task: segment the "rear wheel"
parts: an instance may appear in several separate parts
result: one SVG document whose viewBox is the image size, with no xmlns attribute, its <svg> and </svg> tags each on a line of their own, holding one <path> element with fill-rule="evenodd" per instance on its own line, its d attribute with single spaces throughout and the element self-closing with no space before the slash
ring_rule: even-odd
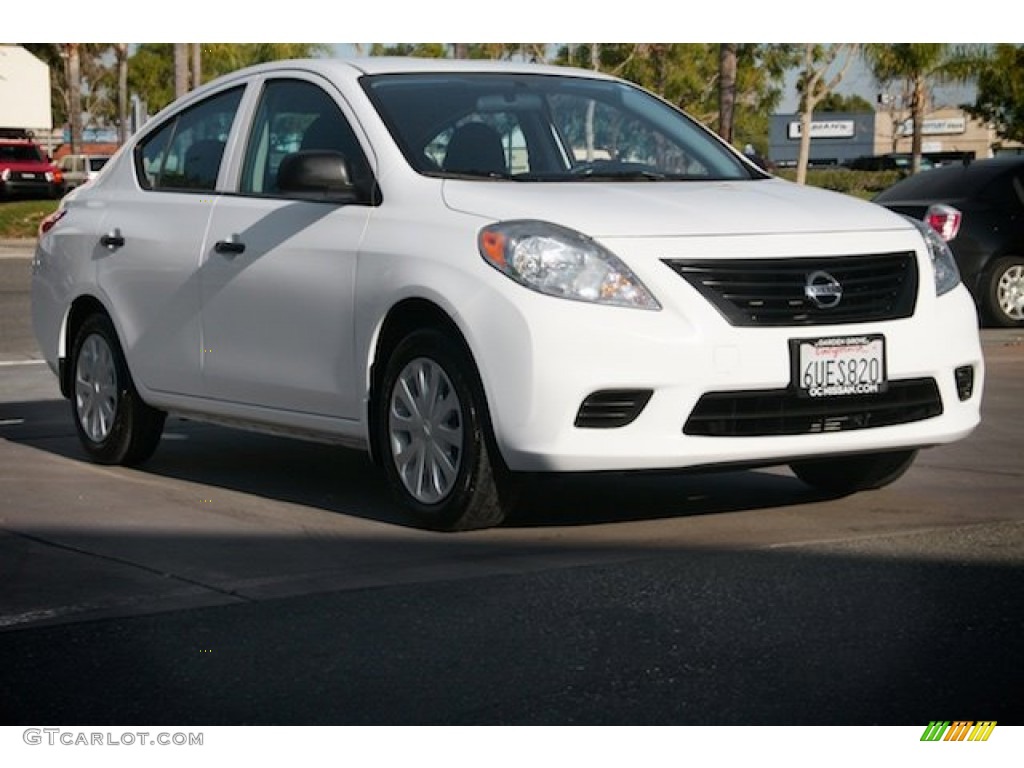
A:
<svg viewBox="0 0 1024 768">
<path fill-rule="evenodd" d="M 901 451 L 806 460 L 790 464 L 790 468 L 799 479 L 816 489 L 830 493 L 845 494 L 882 487 L 896 481 L 910 468 L 917 454 L 917 450 Z"/>
<path fill-rule="evenodd" d="M 84 321 L 76 336 L 71 359 L 72 390 L 71 407 L 77 433 L 85 450 L 94 461 L 105 464 L 138 464 L 149 458 L 158 446 L 166 414 L 145 404 L 139 396 L 132 381 L 114 328 L 108 316 L 97 314 Z"/>
<path fill-rule="evenodd" d="M 992 264 L 986 273 L 984 307 L 989 320 L 1001 326 L 1011 327 L 1024 325 L 1024 258 L 1012 256 L 999 259 Z"/>
<path fill-rule="evenodd" d="M 397 344 L 387 360 L 376 401 L 374 426 L 384 469 L 394 493 L 422 525 L 439 530 L 466 530 L 498 525 L 504 519 L 509 500 L 503 495 L 508 474 L 495 448 L 482 389 L 474 365 L 458 341 L 439 330 L 428 329 L 411 332 Z"/>
</svg>

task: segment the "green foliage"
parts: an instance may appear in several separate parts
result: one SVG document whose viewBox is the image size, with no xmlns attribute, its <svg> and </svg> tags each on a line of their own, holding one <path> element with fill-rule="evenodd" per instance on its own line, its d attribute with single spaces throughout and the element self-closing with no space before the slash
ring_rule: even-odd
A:
<svg viewBox="0 0 1024 768">
<path fill-rule="evenodd" d="M 815 113 L 837 113 L 841 112 L 852 113 L 871 113 L 875 110 L 871 103 L 859 95 L 845 95 L 833 92 L 823 98 L 815 108 Z"/>
<path fill-rule="evenodd" d="M 980 70 L 977 81 L 977 92 L 975 104 L 964 106 L 970 114 L 994 124 L 1000 137 L 1007 140 L 1024 141 L 1024 47 L 1012 44 L 996 44 L 991 60 Z"/>
<path fill-rule="evenodd" d="M 173 44 L 157 43 L 144 43 L 137 47 L 128 64 L 128 78 L 129 92 L 136 94 L 145 102 L 150 113 L 154 113 L 174 100 Z"/>
<path fill-rule="evenodd" d="M 864 55 L 876 79 L 881 83 L 922 79 L 934 84 L 968 81 L 974 78 L 987 59 L 983 46 L 971 45 L 958 45 L 946 43 L 899 43 L 895 44 L 868 44 L 864 46 Z"/>
<path fill-rule="evenodd" d="M 448 50 L 446 44 L 442 43 L 402 43 L 389 45 L 380 43 L 372 43 L 370 50 L 370 56 L 405 56 L 425 58 L 444 58 L 448 56 Z"/>
<path fill-rule="evenodd" d="M 0 238 L 11 239 L 36 239 L 39 224 L 44 217 L 55 211 L 59 202 L 55 200 L 23 200 L 0 203 Z"/>
<path fill-rule="evenodd" d="M 327 53 L 329 49 L 325 44 L 291 43 L 247 43 L 243 44 L 211 43 L 201 45 L 201 61 L 202 81 L 207 82 L 217 77 L 247 66 L 282 59 L 315 57 Z M 174 100 L 174 61 L 173 44 L 157 43 L 145 43 L 137 47 L 128 64 L 129 90 L 145 101 L 149 112 L 154 114 Z"/>
<path fill-rule="evenodd" d="M 813 186 L 852 195 L 861 198 L 868 199 L 897 182 L 903 177 L 900 171 L 856 171 L 843 168 L 833 169 L 808 169 L 806 184 Z M 796 169 L 780 169 L 775 174 L 793 182 L 796 178 Z"/>
</svg>

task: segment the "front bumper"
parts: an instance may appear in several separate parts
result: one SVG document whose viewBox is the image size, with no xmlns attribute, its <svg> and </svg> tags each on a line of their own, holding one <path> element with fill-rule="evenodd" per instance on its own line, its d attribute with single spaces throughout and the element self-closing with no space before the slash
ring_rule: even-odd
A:
<svg viewBox="0 0 1024 768">
<path fill-rule="evenodd" d="M 934 295 L 932 275 L 922 266 L 918 304 L 913 317 L 882 322 L 791 327 L 734 327 L 681 280 L 658 292 L 665 307 L 659 312 L 593 306 L 531 294 L 518 296 L 517 323 L 503 321 L 500 311 L 478 321 L 489 344 L 475 345 L 499 447 L 510 469 L 524 471 L 612 471 L 674 469 L 726 465 L 751 466 L 781 464 L 802 458 L 925 447 L 955 441 L 968 435 L 978 425 L 985 370 L 973 303 L 962 285 L 941 298 Z M 906 423 L 832 430 L 819 426 L 806 433 L 745 436 L 713 436 L 684 433 L 684 427 L 701 398 L 708 393 L 783 392 L 791 388 L 790 340 L 797 338 L 870 335 L 885 336 L 887 377 L 890 382 L 934 380 L 942 412 Z M 650 398 L 636 419 L 623 426 L 601 429 L 576 426 L 580 405 L 593 393 L 610 390 L 650 391 Z M 974 388 L 968 400 L 959 399 L 955 371 L 965 366 L 973 368 Z"/>
<path fill-rule="evenodd" d="M 12 198 L 16 197 L 31 198 L 55 198 L 61 195 L 64 186 L 60 183 L 46 181 L 28 180 L 16 180 L 12 179 L 5 182 L 0 182 L 0 197 Z"/>
</svg>

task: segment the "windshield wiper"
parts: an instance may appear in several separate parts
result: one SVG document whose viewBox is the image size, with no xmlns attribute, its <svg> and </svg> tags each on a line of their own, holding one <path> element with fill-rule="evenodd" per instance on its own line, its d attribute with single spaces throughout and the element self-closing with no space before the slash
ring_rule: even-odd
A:
<svg viewBox="0 0 1024 768">
<path fill-rule="evenodd" d="M 621 170 L 617 171 L 611 170 L 588 169 L 580 173 L 568 176 L 565 180 L 578 180 L 585 181 L 594 180 L 659 181 L 669 178 L 667 174 L 648 170 Z"/>
</svg>

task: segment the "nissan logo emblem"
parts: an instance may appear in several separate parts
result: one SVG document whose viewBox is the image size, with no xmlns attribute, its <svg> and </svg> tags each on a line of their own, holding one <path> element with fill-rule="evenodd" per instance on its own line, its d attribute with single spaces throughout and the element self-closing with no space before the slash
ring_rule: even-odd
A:
<svg viewBox="0 0 1024 768">
<path fill-rule="evenodd" d="M 808 274 L 804 288 L 804 295 L 817 307 L 823 309 L 831 309 L 836 307 L 841 301 L 843 290 L 838 280 L 830 274 L 819 270 Z"/>
</svg>

